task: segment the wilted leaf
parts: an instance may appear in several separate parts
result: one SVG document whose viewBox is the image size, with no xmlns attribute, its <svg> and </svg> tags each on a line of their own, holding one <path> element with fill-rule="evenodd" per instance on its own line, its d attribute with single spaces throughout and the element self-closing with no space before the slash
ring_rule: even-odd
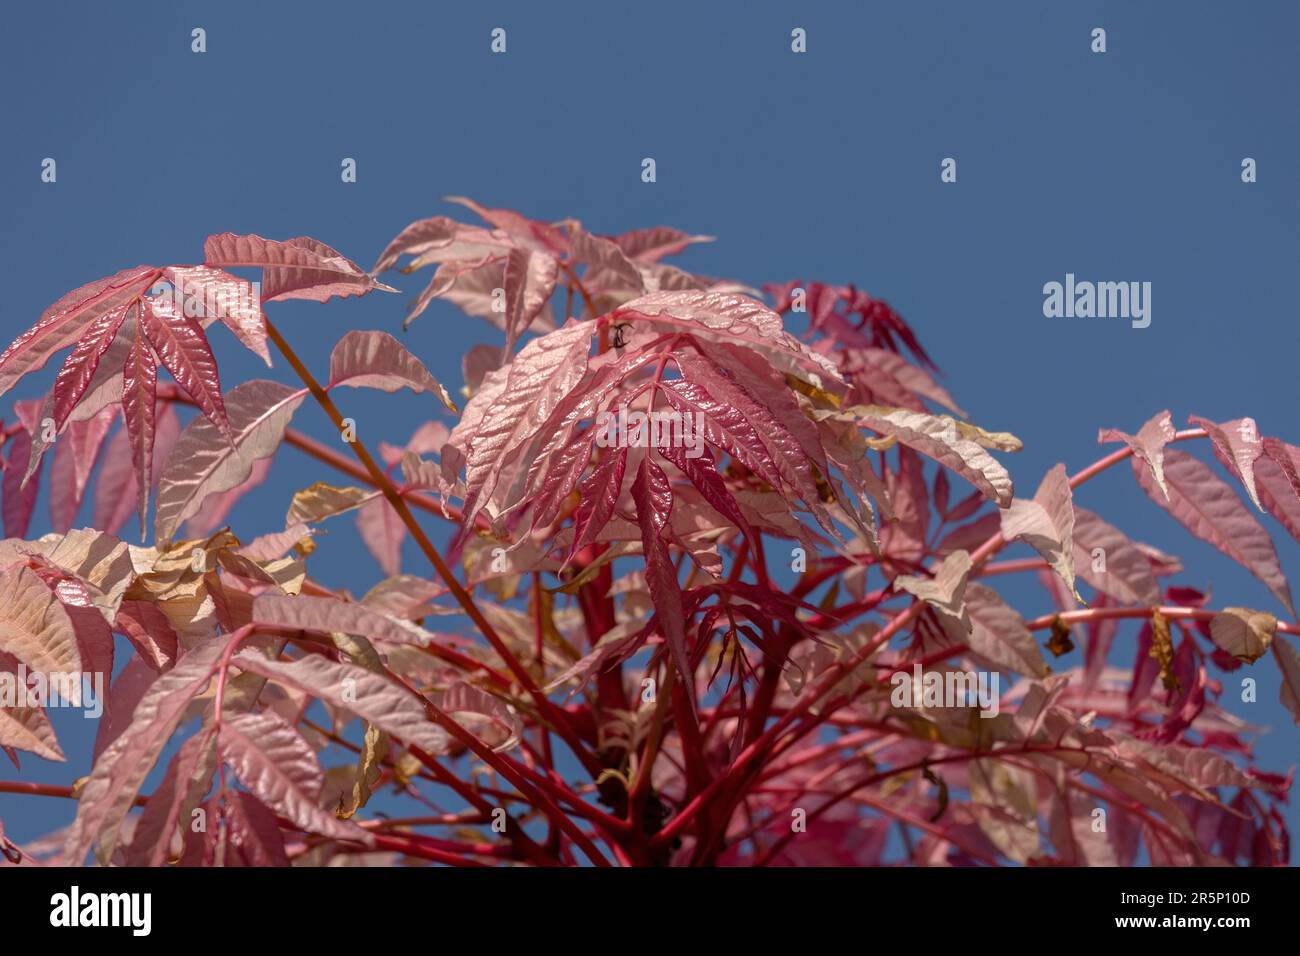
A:
<svg viewBox="0 0 1300 956">
<path fill-rule="evenodd" d="M 1244 608 L 1227 607 L 1210 621 L 1211 636 L 1217 646 L 1245 663 L 1252 663 L 1267 652 L 1276 632 L 1277 620 L 1273 615 Z"/>
</svg>

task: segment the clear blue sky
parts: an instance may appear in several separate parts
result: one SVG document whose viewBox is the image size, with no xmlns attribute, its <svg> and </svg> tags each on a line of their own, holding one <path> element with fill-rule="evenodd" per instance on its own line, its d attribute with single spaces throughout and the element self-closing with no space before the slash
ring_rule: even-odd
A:
<svg viewBox="0 0 1300 956">
<path fill-rule="evenodd" d="M 662 223 L 720 237 L 680 261 L 692 270 L 760 283 L 798 277 L 857 283 L 898 307 L 948 374 L 945 383 L 977 423 L 1018 434 L 1027 448 L 1008 463 L 1026 495 L 1057 460 L 1075 470 L 1097 456 L 1097 426 L 1135 427 L 1161 408 L 1221 420 L 1253 414 L 1264 432 L 1300 442 L 1294 395 L 1300 135 L 1294 116 L 1300 7 L 1293 3 L 910 2 L 905 4 L 728 2 L 580 3 L 7 2 L 0 42 L 0 255 L 6 292 L 0 335 L 8 343 L 69 288 L 133 264 L 199 261 L 206 234 L 227 231 L 320 238 L 366 266 L 409 220 L 452 211 L 438 197 L 458 193 L 550 220 L 572 215 L 600 233 Z M 1079 501 L 1137 537 L 1184 556 L 1187 584 L 1212 585 L 1217 602 L 1277 609 L 1262 585 L 1175 526 L 1122 471 L 1089 485 Z M 397 329 L 422 276 L 398 279 L 405 296 L 271 307 L 309 362 L 323 369 L 330 345 L 349 328 Z M 1119 322 L 1043 318 L 1042 285 L 1070 272 L 1082 279 L 1151 281 L 1153 324 L 1141 331 Z M 487 327 L 437 303 L 403 339 L 453 389 L 461 383 L 459 357 L 471 343 L 495 339 Z M 290 451 L 235 517 L 247 535 L 278 526 L 293 490 L 327 474 Z M 1258 745 L 1264 764 L 1283 769 L 1295 761 L 1300 734 L 1278 703 L 1275 667 L 1260 662 L 1261 703 L 1237 711 L 1275 730 Z M 346 404 L 366 439 L 402 440 L 428 403 L 349 393 Z M 0 796 L 0 816 L 13 837 L 24 840 L 66 821 L 71 804 Z M 338 523 L 311 568 L 325 583 L 355 585 L 352 526 Z M 226 383 L 268 374 L 222 334 L 216 335 Z M 58 726 L 74 766 L 85 767 L 89 744 L 65 718 Z M 68 782 L 68 769 L 27 758 L 25 778 Z M 324 418 L 305 406 L 296 424 L 325 438 Z M 1285 570 L 1300 574 L 1300 547 L 1279 544 Z M 942 158 L 958 159 L 958 183 L 939 183 Z M 489 31 L 508 30 L 508 53 L 490 54 Z M 790 30 L 807 29 L 808 53 L 790 53 Z M 1258 183 L 1240 182 L 1242 157 L 1258 160 Z M 358 183 L 340 182 L 342 158 L 358 160 Z M 57 159 L 57 184 L 39 182 L 43 158 Z M 1091 29 L 1107 29 L 1107 53 L 1089 51 Z M 658 182 L 640 182 L 640 161 L 656 158 Z M 190 52 L 192 28 L 207 30 L 207 53 Z M 32 381 L 13 397 L 38 394 Z"/>
</svg>

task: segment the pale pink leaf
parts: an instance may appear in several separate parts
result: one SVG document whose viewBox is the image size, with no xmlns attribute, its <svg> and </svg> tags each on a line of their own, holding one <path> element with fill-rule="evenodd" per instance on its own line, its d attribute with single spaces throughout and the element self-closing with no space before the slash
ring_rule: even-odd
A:
<svg viewBox="0 0 1300 956">
<path fill-rule="evenodd" d="M 627 257 L 643 262 L 652 263 L 681 252 L 691 244 L 713 242 L 715 237 L 704 235 L 691 235 L 672 227 L 653 227 L 633 230 L 611 238 Z"/>
<path fill-rule="evenodd" d="M 0 706 L 0 747 L 7 747 L 32 753 L 47 760 L 63 762 L 66 758 L 59 744 L 53 727 L 43 707 L 19 703 L 15 701 L 12 706 L 7 702 Z M 11 687 L 18 687 L 18 676 L 8 664 L 7 655 L 0 654 L 0 674 Z"/>
<path fill-rule="evenodd" d="M 408 530 L 400 516 L 389 502 L 380 495 L 369 499 L 358 509 L 357 518 L 358 531 L 367 548 L 378 563 L 385 575 L 390 576 L 400 573 L 401 557 L 401 548 Z"/>
<path fill-rule="evenodd" d="M 156 605 L 143 601 L 123 600 L 114 623 L 115 629 L 128 638 L 139 654 L 155 670 L 161 672 L 171 667 L 178 656 L 178 637 L 166 615 Z"/>
<path fill-rule="evenodd" d="M 1012 481 L 1005 468 L 988 453 L 983 446 L 962 434 L 954 419 L 914 411 L 876 406 L 867 406 L 848 409 L 850 416 L 880 434 L 892 437 L 960 475 L 1001 508 L 1010 507 L 1013 495 Z"/>
<path fill-rule="evenodd" d="M 185 741 L 169 764 L 162 782 L 150 797 L 135 827 L 125 858 L 126 866 L 161 866 L 169 861 L 172 840 L 179 827 L 189 828 L 193 813 L 211 786 L 211 781 L 217 765 L 214 728 L 206 727 Z"/>
<path fill-rule="evenodd" d="M 1127 536 L 1091 511 L 1074 506 L 1073 551 L 1076 572 L 1093 587 L 1126 605 L 1152 605 L 1159 602 L 1160 589 L 1149 560 Z"/>
<path fill-rule="evenodd" d="M 1001 517 L 1001 533 L 1008 541 L 1019 538 L 1032 546 L 1064 581 L 1080 604 L 1084 603 L 1075 586 L 1073 531 L 1075 520 L 1071 490 L 1065 466 L 1059 463 L 1047 473 L 1039 487 L 1033 500 L 1015 499 Z"/>
<path fill-rule="evenodd" d="M 645 290 L 642 274 L 615 241 L 577 229 L 571 238 L 572 257 L 577 261 L 601 269 L 606 289 L 616 288 L 625 293 L 639 294 Z"/>
<path fill-rule="evenodd" d="M 508 455 L 539 430 L 559 404 L 581 381 L 586 370 L 594 323 L 574 321 L 557 331 L 536 338 L 527 344 L 509 366 L 508 379 L 502 391 L 483 413 L 468 451 L 466 470 L 466 517 L 464 527 L 470 529 L 474 518 L 492 494 Z"/>
<path fill-rule="evenodd" d="M 929 576 L 913 575 L 897 575 L 893 581 L 893 589 L 909 593 L 930 605 L 940 614 L 958 623 L 968 633 L 972 627 L 965 606 L 964 598 L 967 587 L 967 577 L 972 567 L 970 554 L 963 550 L 958 550 L 951 553 L 931 569 L 933 573 Z"/>
<path fill-rule="evenodd" d="M 977 582 L 968 582 L 965 592 L 965 607 L 972 626 L 966 642 L 973 652 L 999 667 L 1035 678 L 1045 677 L 1050 672 L 1028 628 L 1019 614 L 1005 603 L 997 592 Z"/>
<path fill-rule="evenodd" d="M 1104 443 L 1123 441 L 1131 448 L 1135 456 L 1148 464 L 1157 487 L 1168 497 L 1163 466 L 1165 446 L 1174 439 L 1176 432 L 1168 410 L 1159 413 L 1143 424 L 1136 436 L 1129 435 L 1117 429 L 1100 429 L 1097 442 Z"/>
<path fill-rule="evenodd" d="M 312 655 L 293 661 L 270 660 L 258 654 L 243 652 L 233 662 L 242 669 L 268 678 L 288 687 L 310 694 L 358 716 L 410 746 L 416 747 L 433 756 L 447 752 L 449 742 L 446 732 L 430 720 L 425 708 L 411 693 L 385 677 L 352 664 L 330 661 L 318 655 Z"/>
<path fill-rule="evenodd" d="M 497 228 L 537 248 L 543 248 L 562 253 L 567 251 L 568 245 L 564 232 L 556 226 L 531 219 L 511 210 L 488 208 L 481 205 L 475 201 L 462 196 L 444 196 L 445 201 L 459 204 L 471 209 L 485 221 Z"/>
<path fill-rule="evenodd" d="M 1233 490 L 1199 459 L 1174 449 L 1165 451 L 1164 469 L 1168 498 L 1161 493 L 1151 472 L 1134 459 L 1133 468 L 1137 480 L 1152 500 L 1163 507 L 1190 532 L 1242 565 L 1266 585 L 1294 618 L 1294 610 L 1289 586 L 1280 566 L 1272 540 Z"/>
<path fill-rule="evenodd" d="M 37 573 L 22 564 L 0 572 L 0 651 L 11 654 L 33 671 L 44 673 L 59 672 L 69 674 L 83 671 L 82 660 L 72 622 L 63 606 Z"/>
<path fill-rule="evenodd" d="M 369 845 L 374 838 L 350 821 L 341 820 L 317 805 L 325 778 L 314 751 L 294 727 L 272 711 L 240 713 L 223 716 L 218 733 L 218 749 L 221 757 L 235 772 L 242 783 L 267 806 L 306 831 L 337 839 L 353 840 Z"/>
<path fill-rule="evenodd" d="M 1210 438 L 1215 455 L 1227 470 L 1242 482 L 1250 498 L 1259 510 L 1263 510 L 1256 488 L 1254 464 L 1264 451 L 1263 444 L 1255 420 L 1248 417 L 1218 424 L 1197 416 L 1189 416 L 1189 424 L 1205 429 Z"/>
<path fill-rule="evenodd" d="M 272 363 L 267 343 L 265 320 L 256 288 L 250 283 L 219 269 L 206 266 L 170 266 L 163 270 L 164 277 L 172 284 L 172 294 L 184 302 L 184 314 L 196 318 L 205 327 L 214 320 L 223 323 L 240 342 L 270 367 Z"/>
<path fill-rule="evenodd" d="M 354 331 L 346 334 L 336 345 L 331 355 L 329 387 L 340 386 L 376 388 L 390 393 L 407 387 L 418 393 L 425 392 L 435 395 L 451 411 L 457 410 L 446 391 L 429 372 L 423 363 L 403 347 L 393 336 L 377 331 Z"/>
<path fill-rule="evenodd" d="M 256 380 L 236 386 L 226 397 L 234 443 L 226 443 L 207 419 L 195 418 L 182 433 L 170 455 L 159 482 L 155 532 L 158 542 L 169 541 L 183 520 L 196 513 L 209 495 L 222 492 L 238 486 L 249 477 L 254 462 L 274 454 L 295 411 L 306 396 L 306 389 L 295 390 L 279 383 Z"/>
<path fill-rule="evenodd" d="M 1300 540 L 1300 449 L 1273 438 L 1264 438 L 1264 455 L 1255 464 L 1255 477 L 1258 494 L 1264 506 L 1295 539 Z"/>
<path fill-rule="evenodd" d="M 503 288 L 505 303 L 505 353 L 510 355 L 519 336 L 529 328 L 547 305 L 554 292 L 559 271 L 556 259 L 545 253 L 519 249 L 513 249 L 504 261 Z"/>
<path fill-rule="evenodd" d="M 252 622 L 268 626 L 307 630 L 326 634 L 340 632 L 392 644 L 426 646 L 433 640 L 430 633 L 408 621 L 394 618 L 366 605 L 328 597 L 290 596 L 266 593 L 258 596 L 253 602 Z"/>
<path fill-rule="evenodd" d="M 223 637 L 200 645 L 188 653 L 177 666 L 159 677 L 150 687 L 137 706 L 130 726 L 103 751 L 80 794 L 77 816 L 66 837 L 66 859 L 79 866 L 89 850 L 97 844 L 100 860 L 110 859 L 117 845 L 122 823 L 165 744 L 185 714 L 191 701 L 207 687 L 225 652 L 231 638 Z"/>
<path fill-rule="evenodd" d="M 185 536 L 191 538 L 204 538 L 223 525 L 231 511 L 241 498 L 265 482 L 270 470 L 272 458 L 264 458 L 253 462 L 249 475 L 243 482 L 233 488 L 208 496 L 198 511 L 185 522 Z"/>
<path fill-rule="evenodd" d="M 222 267 L 259 267 L 263 269 L 262 302 L 278 299 L 305 299 L 323 302 L 334 296 L 362 295 L 372 290 L 397 291 L 378 282 L 357 265 L 329 246 L 307 237 L 299 237 L 281 242 L 254 235 L 239 235 L 226 233 L 208 236 L 204 248 L 206 265 Z"/>
<path fill-rule="evenodd" d="M 116 533 L 138 509 L 138 488 L 129 433 L 124 424 L 110 439 L 104 453 L 103 461 L 95 487 L 92 523 L 97 529 L 110 533 Z M 180 423 L 170 403 L 166 403 L 157 414 L 153 434 L 151 480 L 155 481 L 180 433 Z"/>
<path fill-rule="evenodd" d="M 672 291 L 647 294 L 620 307 L 612 315 L 614 323 L 630 323 L 635 330 L 641 322 L 657 330 L 691 333 L 702 338 L 733 342 L 759 352 L 781 371 L 794 374 L 819 388 L 843 389 L 843 381 L 835 365 L 786 332 L 780 316 L 758 301 L 748 297 L 729 293 L 697 291 Z"/>
<path fill-rule="evenodd" d="M 1274 639 L 1278 620 L 1271 614 L 1238 607 L 1226 607 L 1210 621 L 1211 638 L 1218 647 L 1245 663 L 1253 663 L 1266 652 Z"/>
<path fill-rule="evenodd" d="M 522 732 L 522 723 L 513 709 L 496 697 L 463 681 L 456 681 L 443 694 L 440 707 L 494 750 L 499 752 L 509 749 L 517 743 Z"/>
</svg>

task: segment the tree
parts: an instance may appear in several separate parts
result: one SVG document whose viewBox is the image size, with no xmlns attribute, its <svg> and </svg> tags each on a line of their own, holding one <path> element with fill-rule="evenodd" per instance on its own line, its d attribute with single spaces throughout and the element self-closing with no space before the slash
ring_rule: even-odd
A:
<svg viewBox="0 0 1300 956">
<path fill-rule="evenodd" d="M 70 348 L 47 396 L 17 402 L 6 438 L 0 578 L 0 744 L 19 767 L 18 751 L 63 760 L 46 708 L 80 701 L 80 677 L 114 673 L 114 633 L 135 650 L 112 682 L 89 776 L 74 789 L 8 780 L 0 791 L 77 797 L 77 813 L 52 860 L 157 865 L 282 865 L 348 855 L 369 863 L 628 865 L 927 864 L 1283 864 L 1290 851 L 1279 807 L 1291 779 L 1252 764 L 1247 727 L 1222 702 L 1270 651 L 1282 675 L 1282 702 L 1300 720 L 1299 627 L 1260 610 L 1212 607 L 1205 592 L 1173 581 L 1183 566 L 1074 502 L 1088 480 L 1127 461 L 1141 490 L 1192 533 L 1248 568 L 1295 617 L 1271 538 L 1229 482 L 1181 447 L 1206 445 L 1254 505 L 1300 539 L 1300 449 L 1260 434 L 1252 418 L 1181 429 L 1162 411 L 1132 433 L 1101 431 L 1116 448 L 1072 476 L 1059 464 L 1021 498 L 999 457 L 1021 442 L 967 422 L 908 324 L 885 303 L 853 287 L 798 281 L 765 289 L 693 275 L 663 261 L 706 239 L 661 226 L 608 237 L 459 199 L 485 226 L 439 217 L 411 223 L 368 271 L 317 240 L 212 235 L 200 266 L 135 267 L 69 292 L 0 357 L 0 393 Z M 464 356 L 464 410 L 405 346 L 384 331 L 350 331 L 334 347 L 327 376 L 310 371 L 263 309 L 271 301 L 368 295 L 406 257 L 403 273 L 436 266 L 406 323 L 439 297 L 496 326 L 505 339 Z M 336 395 L 344 386 L 429 394 L 450 416 L 417 424 L 405 446 L 367 447 Z M 284 527 L 231 530 L 225 520 L 287 442 L 331 469 L 292 498 Z M 386 578 L 359 599 L 309 576 L 316 526 L 350 512 Z M 298 380 L 222 386 L 207 331 L 218 321 L 270 365 L 273 344 Z M 995 588 L 1008 575 L 1036 575 L 1059 610 L 1026 620 Z M 326 413 L 352 457 L 290 427 L 309 398 Z M 49 449 L 52 534 L 24 541 Z M 409 534 L 429 563 L 430 577 L 396 573 L 395 551 Z M 366 807 L 381 792 L 426 805 L 424 815 L 378 815 Z M 151 793 L 141 790 L 173 737 L 179 743 Z M 1133 646 L 1131 670 L 1109 663 L 1117 639 Z M 135 512 L 146 544 L 116 536 Z M 93 490 L 93 528 L 71 528 Z M 44 854 L 2 842 L 11 862 Z M 430 523 L 451 529 L 445 547 L 434 546 Z M 1033 557 L 1000 559 L 1016 541 Z M 227 270 L 260 269 L 256 283 Z"/>
</svg>

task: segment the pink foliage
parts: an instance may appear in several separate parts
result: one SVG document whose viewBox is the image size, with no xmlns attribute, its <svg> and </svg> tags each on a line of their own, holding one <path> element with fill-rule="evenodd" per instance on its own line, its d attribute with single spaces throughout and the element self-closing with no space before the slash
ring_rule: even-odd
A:
<svg viewBox="0 0 1300 956">
<path fill-rule="evenodd" d="M 1261 513 L 1300 539 L 1300 451 L 1245 418 L 1176 430 L 1168 411 L 1098 436 L 1121 445 L 1073 475 L 1059 464 L 1018 495 L 1003 459 L 1020 440 L 968 422 L 912 329 L 892 307 L 854 287 L 798 282 L 767 286 L 771 307 L 744 283 L 695 275 L 663 261 L 708 238 L 661 226 L 609 237 L 457 198 L 483 225 L 441 216 L 412 223 L 382 252 L 372 273 L 317 240 L 212 235 L 200 265 L 132 268 L 69 292 L 0 356 L 0 393 L 69 348 L 49 395 L 18 401 L 4 436 L 0 672 L 112 673 L 115 632 L 135 653 L 111 688 L 92 763 L 76 789 L 0 781 L 1 789 L 78 797 L 61 855 L 0 840 L 5 860 L 271 866 L 327 861 L 635 865 L 1282 865 L 1290 843 L 1278 809 L 1292 779 L 1254 764 L 1251 727 L 1225 707 L 1233 672 L 1276 665 L 1283 704 L 1300 722 L 1300 655 L 1290 589 Z M 463 411 L 418 357 L 385 331 L 347 332 L 317 378 L 263 311 L 266 301 L 364 296 L 406 257 L 405 271 L 434 267 L 406 322 L 443 300 L 499 330 L 466 356 Z M 1182 581 L 1183 564 L 1083 506 L 1088 480 L 1129 459 L 1139 487 L 1177 522 L 1258 577 L 1284 613 L 1214 605 L 1207 589 Z M 450 419 L 404 422 L 371 454 L 340 407 L 350 388 L 413 391 Z M 384 579 L 362 596 L 312 579 L 312 553 L 335 545 L 317 527 L 349 511 Z M 269 493 L 264 480 L 285 443 L 323 466 L 287 504 L 284 527 L 240 528 L 240 500 Z M 297 379 L 223 386 L 206 328 L 217 321 L 269 365 L 274 344 Z M 43 700 L 0 708 L 0 749 L 64 760 Z M 1035 616 L 1012 608 L 998 588 L 1013 574 L 1039 580 L 1053 611 Z M 48 448 L 52 535 L 25 541 Z M 291 427 L 309 397 L 341 437 L 333 447 Z M 134 510 L 144 532 L 151 497 L 156 500 L 153 541 L 133 548 L 115 535 Z M 144 781 L 181 727 L 185 737 L 151 793 Z M 376 812 L 376 795 L 419 807 L 408 816 Z M 1183 449 L 1203 443 L 1227 476 Z M 419 570 L 401 564 L 405 544 L 421 552 Z M 260 287 L 225 270 L 261 269 Z M 440 550 L 426 529 L 432 522 L 450 535 Z M 89 495 L 93 527 L 74 527 Z"/>
</svg>

